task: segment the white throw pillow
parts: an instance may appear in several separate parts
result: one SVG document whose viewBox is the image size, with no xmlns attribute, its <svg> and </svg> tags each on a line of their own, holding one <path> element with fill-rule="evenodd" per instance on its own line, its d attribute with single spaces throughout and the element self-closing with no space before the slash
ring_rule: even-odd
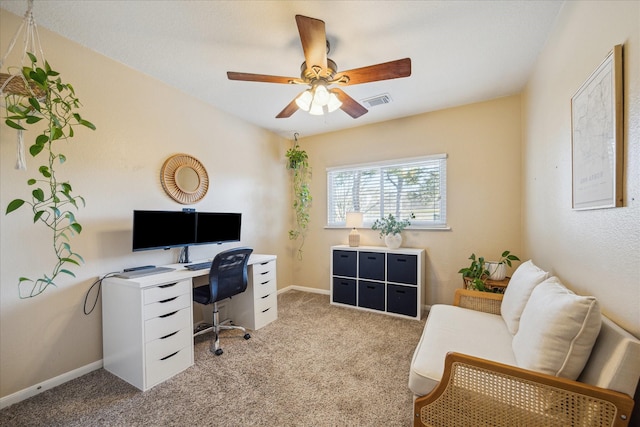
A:
<svg viewBox="0 0 640 427">
<path fill-rule="evenodd" d="M 512 335 L 516 334 L 518 330 L 521 315 L 534 287 L 541 283 L 549 277 L 549 273 L 538 268 L 530 259 L 520 265 L 514 272 L 508 286 L 505 291 L 501 305 L 501 314 L 506 324 L 509 331 Z"/>
<path fill-rule="evenodd" d="M 556 277 L 552 277 L 535 287 L 521 316 L 519 329 L 511 343 L 518 366 L 528 369 L 574 380 L 578 377 L 587 362 L 601 326 L 602 321 L 598 301 L 592 296 L 578 296 L 564 287 Z"/>
</svg>

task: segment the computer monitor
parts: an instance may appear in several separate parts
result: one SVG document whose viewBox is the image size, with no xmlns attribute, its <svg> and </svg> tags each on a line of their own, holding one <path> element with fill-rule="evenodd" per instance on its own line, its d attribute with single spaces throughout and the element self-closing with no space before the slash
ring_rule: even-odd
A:
<svg viewBox="0 0 640 427">
<path fill-rule="evenodd" d="M 224 213 L 198 212 L 197 216 L 196 244 L 207 244 L 240 241 L 241 237 L 241 213 Z"/>
<path fill-rule="evenodd" d="M 194 244 L 196 237 L 196 216 L 195 212 L 174 211 L 161 211 L 135 210 L 133 213 L 133 232 L 132 247 L 133 251 L 138 251 L 156 249 L 165 249 L 175 247 L 180 247 Z"/>
</svg>

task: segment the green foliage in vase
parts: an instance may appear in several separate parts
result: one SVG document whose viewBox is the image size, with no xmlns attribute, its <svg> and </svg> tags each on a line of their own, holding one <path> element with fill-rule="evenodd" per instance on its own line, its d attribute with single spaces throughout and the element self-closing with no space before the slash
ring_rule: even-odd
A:
<svg viewBox="0 0 640 427">
<path fill-rule="evenodd" d="M 80 265 L 84 260 L 80 255 L 72 250 L 69 242 L 71 236 L 81 233 L 82 227 L 72 212 L 85 204 L 84 198 L 73 194 L 71 183 L 58 181 L 55 169 L 66 161 L 65 155 L 54 150 L 60 143 L 74 136 L 74 126 L 80 126 L 95 130 L 95 126 L 90 122 L 82 118 L 78 112 L 80 103 L 71 84 L 63 83 L 58 72 L 53 70 L 46 61 L 41 69 L 34 54 L 28 53 L 32 65 L 22 67 L 22 74 L 29 86 L 44 94 L 42 97 L 31 96 L 27 97 L 10 94 L 5 96 L 6 114 L 5 125 L 20 131 L 27 130 L 23 125 L 46 125 L 29 148 L 29 152 L 34 158 L 42 153 L 46 156 L 45 163 L 37 168 L 38 176 L 27 180 L 27 185 L 32 188 L 30 199 L 14 199 L 7 205 L 6 214 L 13 212 L 26 205 L 31 207 L 34 223 L 42 222 L 52 233 L 53 247 L 57 261 L 51 273 L 35 280 L 25 277 L 19 277 L 19 290 L 20 298 L 28 298 L 41 294 L 51 285 L 56 286 L 55 281 L 60 274 L 76 277 L 74 273 L 68 269 L 68 265 Z"/>
<path fill-rule="evenodd" d="M 286 156 L 288 160 L 287 168 L 293 171 L 293 177 L 292 175 L 294 196 L 293 207 L 295 214 L 295 227 L 289 231 L 289 239 L 296 240 L 300 239 L 300 244 L 297 251 L 298 258 L 302 259 L 302 250 L 308 229 L 310 218 L 309 212 L 311 207 L 312 197 L 310 189 L 311 169 L 309 166 L 307 153 L 296 144 L 286 152 Z"/>
<path fill-rule="evenodd" d="M 491 292 L 492 288 L 486 286 L 486 282 L 489 278 L 491 274 L 486 265 L 487 263 L 484 257 L 476 257 L 475 252 L 467 259 L 471 260 L 470 266 L 460 269 L 457 273 L 462 274 L 463 280 L 467 279 L 471 288 L 480 291 L 487 292 Z M 501 259 L 495 264 L 507 264 L 510 268 L 512 265 L 512 261 L 520 261 L 520 258 L 506 250 L 501 255 Z"/>
<path fill-rule="evenodd" d="M 484 257 L 476 257 L 475 252 L 467 259 L 471 260 L 470 266 L 459 270 L 458 273 L 462 275 L 463 279 L 469 279 L 471 285 L 475 290 L 486 291 L 489 289 L 484 284 L 490 273 L 486 267 Z"/>
<path fill-rule="evenodd" d="M 398 234 L 402 232 L 405 228 L 411 225 L 410 219 L 414 219 L 416 217 L 412 212 L 409 217 L 403 220 L 396 219 L 394 215 L 390 213 L 387 217 L 383 217 L 379 219 L 376 219 L 372 226 L 372 230 L 378 230 L 380 234 L 380 238 L 383 238 L 388 235 Z"/>
</svg>

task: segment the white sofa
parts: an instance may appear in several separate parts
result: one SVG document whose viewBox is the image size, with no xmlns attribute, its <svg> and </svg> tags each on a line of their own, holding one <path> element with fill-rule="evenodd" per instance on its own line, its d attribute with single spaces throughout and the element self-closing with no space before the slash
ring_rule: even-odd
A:
<svg viewBox="0 0 640 427">
<path fill-rule="evenodd" d="M 415 396 L 415 425 L 436 426 L 490 425 L 495 426 L 628 425 L 633 405 L 632 399 L 640 374 L 640 341 L 602 315 L 595 297 L 575 295 L 556 279 L 527 260 L 515 271 L 504 295 L 458 289 L 453 305 L 432 305 L 421 339 L 415 350 L 410 369 L 409 386 Z"/>
</svg>

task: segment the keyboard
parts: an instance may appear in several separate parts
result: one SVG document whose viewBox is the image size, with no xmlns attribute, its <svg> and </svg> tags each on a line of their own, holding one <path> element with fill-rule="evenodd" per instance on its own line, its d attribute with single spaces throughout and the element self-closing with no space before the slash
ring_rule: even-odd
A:
<svg viewBox="0 0 640 427">
<path fill-rule="evenodd" d="M 204 269 L 208 269 L 211 267 L 212 261 L 208 261 L 204 262 L 196 263 L 186 265 L 185 268 L 192 271 L 200 270 Z"/>
<path fill-rule="evenodd" d="M 147 268 L 130 271 L 124 272 L 119 274 L 115 276 L 120 278 L 129 279 L 168 272 L 176 270 L 174 268 L 166 267 L 156 267 L 154 268 Z"/>
</svg>

